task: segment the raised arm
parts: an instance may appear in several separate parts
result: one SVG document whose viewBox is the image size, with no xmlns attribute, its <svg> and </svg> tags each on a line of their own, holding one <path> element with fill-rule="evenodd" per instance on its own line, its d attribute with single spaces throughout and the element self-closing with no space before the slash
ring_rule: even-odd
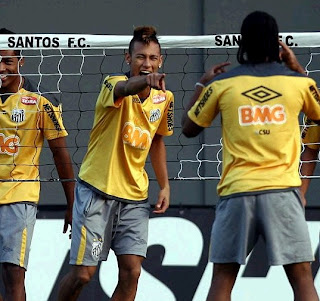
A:
<svg viewBox="0 0 320 301">
<path fill-rule="evenodd" d="M 194 93 L 193 94 L 190 101 L 186 107 L 181 121 L 182 129 L 183 134 L 187 137 L 194 137 L 198 135 L 203 129 L 203 128 L 194 123 L 188 116 L 188 112 L 192 107 L 198 99 L 202 91 L 206 84 L 208 84 L 213 78 L 219 74 L 225 72 L 224 66 L 225 67 L 231 64 L 228 62 L 223 62 L 210 68 L 200 79 L 198 83 L 196 84 Z"/>
<path fill-rule="evenodd" d="M 57 170 L 60 179 L 67 179 L 72 180 L 74 179 L 74 175 L 73 171 L 72 164 L 69 153 L 67 149 L 66 141 L 64 137 L 55 139 L 49 140 L 48 139 L 48 143 L 53 155 L 54 160 Z M 64 224 L 63 233 L 66 233 L 68 229 L 68 225 L 72 226 L 72 210 L 74 198 L 74 191 L 75 181 L 61 181 L 67 201 L 67 209 L 65 215 L 65 219 Z"/>
<path fill-rule="evenodd" d="M 169 206 L 170 200 L 170 189 L 168 177 L 166 158 L 166 148 L 162 136 L 156 134 L 153 139 L 149 154 L 154 171 L 160 188 L 160 191 L 158 195 L 158 199 L 155 208 L 154 213 L 164 213 Z"/>
<path fill-rule="evenodd" d="M 165 79 L 165 74 L 161 73 L 151 73 L 147 75 L 137 76 L 130 77 L 127 81 L 119 81 L 116 85 L 114 89 L 114 94 L 115 98 L 125 97 L 125 96 L 138 94 L 143 91 L 148 87 L 153 88 L 159 90 L 166 91 L 164 77 Z"/>
<path fill-rule="evenodd" d="M 305 74 L 305 70 L 304 69 L 300 64 L 297 59 L 294 53 L 286 44 L 281 41 L 279 41 L 280 46 L 281 46 L 280 54 L 280 59 L 285 63 L 287 67 L 294 71 L 304 74 Z"/>
</svg>

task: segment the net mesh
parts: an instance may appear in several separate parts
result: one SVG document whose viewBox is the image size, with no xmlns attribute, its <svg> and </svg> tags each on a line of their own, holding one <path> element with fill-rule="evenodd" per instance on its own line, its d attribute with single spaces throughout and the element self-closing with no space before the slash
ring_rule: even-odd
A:
<svg viewBox="0 0 320 301">
<path fill-rule="evenodd" d="M 66 35 L 0 35 L 0 49 L 19 49 L 25 60 L 25 65 L 20 71 L 22 75 L 27 77 L 36 83 L 38 93 L 44 96 L 52 94 L 62 103 L 64 124 L 69 134 L 67 138 L 68 149 L 71 156 L 75 174 L 77 174 L 86 151 L 90 132 L 93 123 L 95 104 L 104 77 L 108 74 L 129 71 L 124 59 L 124 55 L 130 40 L 132 36 Z M 207 180 L 220 178 L 222 165 L 222 146 L 220 119 L 216 118 L 211 127 L 194 138 L 186 138 L 181 133 L 180 121 L 183 112 L 194 90 L 194 84 L 209 66 L 224 61 L 230 61 L 233 67 L 237 65 L 236 59 L 237 45 L 240 37 L 237 33 L 227 35 L 197 36 L 161 36 L 160 40 L 164 62 L 160 71 L 166 73 L 166 87 L 175 94 L 175 124 L 174 135 L 165 139 L 167 147 L 168 172 L 170 180 Z M 320 74 L 320 33 L 284 33 L 280 36 L 289 46 L 293 46 L 296 55 L 308 74 L 317 81 Z M 41 156 L 39 169 L 40 175 L 35 181 L 60 181 L 47 144 L 45 144 Z M 155 179 L 149 160 L 146 165 L 151 180 Z M 301 129 L 305 126 L 301 117 Z"/>
</svg>

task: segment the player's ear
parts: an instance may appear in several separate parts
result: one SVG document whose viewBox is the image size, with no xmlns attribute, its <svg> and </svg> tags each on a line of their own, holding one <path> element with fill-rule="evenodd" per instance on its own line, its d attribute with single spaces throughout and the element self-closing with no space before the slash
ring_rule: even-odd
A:
<svg viewBox="0 0 320 301">
<path fill-rule="evenodd" d="M 127 51 L 125 54 L 125 58 L 126 64 L 130 65 L 131 63 L 131 56 Z"/>
<path fill-rule="evenodd" d="M 19 60 L 19 66 L 22 67 L 23 66 L 25 62 L 24 57 L 21 57 Z"/>
<path fill-rule="evenodd" d="M 159 68 L 161 68 L 163 64 L 163 57 L 164 56 L 160 55 L 159 62 Z"/>
</svg>

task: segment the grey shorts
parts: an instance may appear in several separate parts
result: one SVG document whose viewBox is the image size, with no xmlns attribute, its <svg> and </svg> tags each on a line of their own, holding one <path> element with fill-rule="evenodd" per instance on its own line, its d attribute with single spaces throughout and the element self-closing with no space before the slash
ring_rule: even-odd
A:
<svg viewBox="0 0 320 301">
<path fill-rule="evenodd" d="M 13 203 L 15 204 L 1 205 L 0 208 L 0 263 L 11 263 L 27 269 L 31 243 L 34 227 L 36 220 L 37 207 L 26 203 Z"/>
<path fill-rule="evenodd" d="M 92 266 L 96 266 L 98 262 L 107 259 L 110 248 L 114 251 L 117 256 L 128 254 L 146 257 L 147 248 L 148 228 L 150 209 L 149 203 L 136 203 L 138 204 L 124 203 L 107 199 L 80 183 L 76 183 L 75 198 L 73 211 L 72 234 L 72 238 L 70 256 L 70 264 L 77 265 Z"/>
<path fill-rule="evenodd" d="M 212 228 L 209 260 L 215 263 L 225 263 L 236 262 L 240 264 L 245 264 L 247 256 L 252 250 L 260 236 L 265 240 L 269 264 L 272 265 L 282 265 L 301 262 L 310 262 L 314 260 L 308 229 L 301 200 L 299 190 L 292 190 L 294 191 L 274 192 L 245 196 L 234 197 L 221 200 L 217 206 L 216 213 L 216 217 Z"/>
</svg>

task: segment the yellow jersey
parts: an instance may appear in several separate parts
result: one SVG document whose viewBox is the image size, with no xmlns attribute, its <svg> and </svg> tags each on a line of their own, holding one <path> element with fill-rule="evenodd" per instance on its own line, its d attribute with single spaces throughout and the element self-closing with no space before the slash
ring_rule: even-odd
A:
<svg viewBox="0 0 320 301">
<path fill-rule="evenodd" d="M 320 146 L 320 126 L 319 126 L 311 121 L 310 119 L 306 119 L 306 127 L 303 129 L 302 134 L 302 142 L 308 146 L 310 148 L 315 150 L 319 150 Z"/>
<path fill-rule="evenodd" d="M 1 167 L 0 180 L 0 204 L 4 204 L 20 202 L 25 202 L 38 203 L 40 190 L 39 159 L 44 140 L 44 138 L 49 140 L 67 136 L 67 133 L 63 126 L 61 106 L 34 92 L 36 90 L 27 78 L 25 78 L 23 87 L 17 93 L 8 95 L 0 94 L 0 163 Z"/>
<path fill-rule="evenodd" d="M 223 153 L 223 171 L 217 188 L 219 196 L 228 196 L 233 194 L 278 189 L 284 189 L 301 186 L 301 182 L 298 171 L 301 144 L 299 122 L 298 117 L 301 110 L 312 120 L 320 120 L 320 107 L 319 103 L 320 97 L 314 80 L 303 75 L 292 71 L 278 63 L 264 63 L 255 65 L 247 64 L 241 65 L 214 78 L 212 82 L 208 83 L 194 105 L 188 113 L 189 118 L 198 125 L 202 127 L 209 127 L 213 119 L 220 113 L 222 121 Z"/>
<path fill-rule="evenodd" d="M 79 181 L 106 197 L 125 202 L 147 201 L 149 181 L 144 167 L 154 135 L 170 136 L 173 132 L 173 110 L 174 98 L 172 92 L 168 91 L 164 92 L 159 90 L 151 89 L 149 96 L 142 102 L 136 94 L 114 100 L 114 87 L 118 81 L 128 80 L 127 75 L 112 75 L 105 78 L 96 104 L 94 122 L 90 137 L 87 152 L 82 163 L 79 175 Z"/>
</svg>

